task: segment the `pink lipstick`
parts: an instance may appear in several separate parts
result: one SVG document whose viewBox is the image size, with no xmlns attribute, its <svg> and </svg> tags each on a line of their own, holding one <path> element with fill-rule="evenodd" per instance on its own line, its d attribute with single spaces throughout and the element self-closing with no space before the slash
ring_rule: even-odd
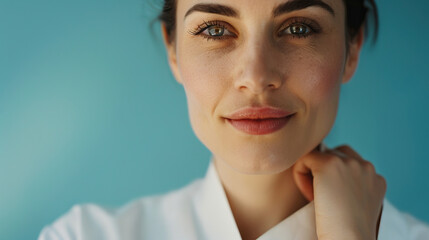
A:
<svg viewBox="0 0 429 240">
<path fill-rule="evenodd" d="M 224 118 L 236 129 L 249 134 L 256 135 L 260 135 L 272 133 L 282 128 L 287 124 L 289 120 L 294 114 L 290 112 L 281 109 L 269 107 L 248 107 L 237 111 Z"/>
</svg>

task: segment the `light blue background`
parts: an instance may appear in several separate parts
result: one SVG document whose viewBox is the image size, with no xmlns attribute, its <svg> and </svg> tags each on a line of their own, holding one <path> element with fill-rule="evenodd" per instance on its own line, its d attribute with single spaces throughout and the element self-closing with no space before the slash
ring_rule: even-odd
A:
<svg viewBox="0 0 429 240">
<path fill-rule="evenodd" d="M 0 239 L 35 239 L 42 227 L 50 223 L 77 203 L 92 202 L 116 207 L 138 197 L 164 192 L 180 187 L 205 174 L 210 154 L 193 134 L 188 120 L 185 96 L 182 87 L 175 82 L 169 70 L 160 38 L 153 38 L 147 26 L 156 13 L 150 5 L 140 0 L 77 0 L 71 1 L 49 0 L 0 0 Z M 387 197 L 393 204 L 425 221 L 429 221 L 429 181 L 428 177 L 429 163 L 429 80 L 427 76 L 429 49 L 428 19 L 429 5 L 428 0 L 401 1 L 379 0 L 381 23 L 379 40 L 375 48 L 365 47 L 358 71 L 353 80 L 344 86 L 336 125 L 327 139 L 329 147 L 347 142 L 365 158 L 375 163 L 377 169 L 388 181 Z"/>
</svg>

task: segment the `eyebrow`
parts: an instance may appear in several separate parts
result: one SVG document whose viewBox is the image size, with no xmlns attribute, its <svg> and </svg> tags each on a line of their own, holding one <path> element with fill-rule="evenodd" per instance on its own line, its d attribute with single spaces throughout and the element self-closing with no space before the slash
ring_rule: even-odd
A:
<svg viewBox="0 0 429 240">
<path fill-rule="evenodd" d="M 273 12 L 274 17 L 276 17 L 282 14 L 307 8 L 311 6 L 317 6 L 322 8 L 326 10 L 334 16 L 335 16 L 335 13 L 332 7 L 331 7 L 326 3 L 320 0 L 293 0 L 281 4 L 274 9 Z"/>
<path fill-rule="evenodd" d="M 239 16 L 237 11 L 233 8 L 228 6 L 217 4 L 205 4 L 201 3 L 195 5 L 188 10 L 185 15 L 185 18 L 193 12 L 199 11 L 200 12 L 212 13 L 226 16 L 231 17 L 237 17 Z"/>
<path fill-rule="evenodd" d="M 322 8 L 326 10 L 334 16 L 336 15 L 332 7 L 320 0 L 290 0 L 292 1 L 285 2 L 274 8 L 273 12 L 273 16 L 276 17 L 285 13 L 291 12 L 304 9 L 313 6 L 317 6 Z M 189 9 L 186 13 L 184 17 L 185 19 L 189 15 L 194 12 L 201 12 L 212 13 L 232 17 L 238 18 L 239 16 L 238 11 L 231 7 L 225 5 L 208 3 L 209 4 L 201 3 L 195 5 Z"/>
</svg>

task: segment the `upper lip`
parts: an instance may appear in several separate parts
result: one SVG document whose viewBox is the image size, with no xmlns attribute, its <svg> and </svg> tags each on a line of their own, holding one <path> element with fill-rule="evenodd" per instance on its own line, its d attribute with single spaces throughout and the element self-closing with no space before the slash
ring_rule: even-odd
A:
<svg viewBox="0 0 429 240">
<path fill-rule="evenodd" d="M 279 118 L 283 118 L 288 116 L 292 114 L 291 112 L 281 109 L 272 107 L 247 107 L 240 109 L 225 117 L 225 118 L 234 120 L 247 119 L 260 119 Z"/>
</svg>

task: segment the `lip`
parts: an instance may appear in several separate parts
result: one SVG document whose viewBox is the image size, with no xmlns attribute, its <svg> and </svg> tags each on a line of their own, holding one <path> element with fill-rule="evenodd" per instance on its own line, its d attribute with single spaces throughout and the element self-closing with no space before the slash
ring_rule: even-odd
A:
<svg viewBox="0 0 429 240">
<path fill-rule="evenodd" d="M 228 122 L 236 129 L 245 133 L 255 135 L 260 135 L 272 133 L 279 130 L 285 126 L 293 115 L 292 113 L 281 109 L 270 107 L 249 107 L 247 108 L 241 109 L 225 117 Z"/>
<path fill-rule="evenodd" d="M 247 108 L 240 109 L 225 117 L 225 118 L 234 120 L 247 119 L 259 119 L 278 118 L 283 118 L 288 116 L 292 114 L 292 113 L 282 109 L 270 107 L 245 107 Z"/>
</svg>

